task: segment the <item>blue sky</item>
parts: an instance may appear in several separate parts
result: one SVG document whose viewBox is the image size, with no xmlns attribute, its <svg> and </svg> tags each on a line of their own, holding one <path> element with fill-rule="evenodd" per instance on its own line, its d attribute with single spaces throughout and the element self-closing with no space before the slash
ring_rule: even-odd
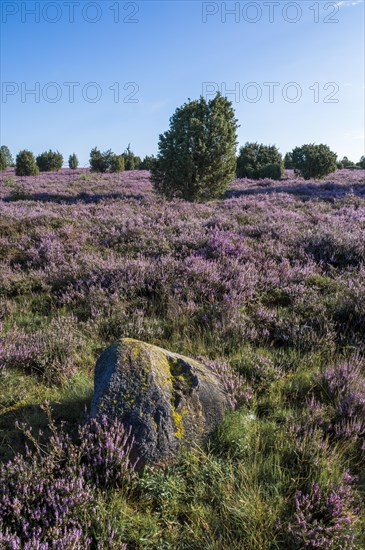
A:
<svg viewBox="0 0 365 550">
<path fill-rule="evenodd" d="M 8 145 L 14 155 L 25 147 L 37 154 L 50 148 L 59 150 L 67 160 L 69 154 L 76 151 L 82 165 L 87 165 L 90 149 L 95 146 L 121 153 L 129 143 L 136 155 L 156 154 L 159 134 L 168 129 L 170 117 L 176 108 L 188 100 L 204 95 L 209 99 L 217 88 L 232 101 L 240 126 L 238 133 L 239 146 L 250 140 L 277 145 L 283 154 L 304 143 L 327 143 L 341 158 L 345 155 L 357 162 L 364 152 L 364 0 L 345 0 L 337 2 L 302 0 L 298 2 L 268 1 L 215 2 L 185 1 L 105 1 L 97 2 L 65 0 L 21 2 L 2 0 L 1 69 L 1 143 Z"/>
</svg>

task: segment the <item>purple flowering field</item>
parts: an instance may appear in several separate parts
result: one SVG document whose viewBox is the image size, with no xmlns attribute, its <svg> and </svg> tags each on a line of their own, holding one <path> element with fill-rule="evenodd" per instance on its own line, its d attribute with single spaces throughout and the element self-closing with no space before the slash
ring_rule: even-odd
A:
<svg viewBox="0 0 365 550">
<path fill-rule="evenodd" d="M 199 203 L 163 199 L 154 193 L 147 170 L 97 175 L 85 169 L 45 173 L 35 177 L 16 177 L 12 168 L 2 172 L 0 184 L 0 549 L 154 548 L 339 549 L 365 549 L 364 489 L 365 431 L 365 170 L 340 170 L 319 181 L 304 181 L 289 170 L 283 181 L 236 179 L 223 200 Z M 93 386 L 93 368 L 100 351 L 122 336 L 134 337 L 207 362 L 216 371 L 231 396 L 231 409 L 206 448 L 183 452 L 176 465 L 139 472 L 130 456 L 134 436 L 115 423 L 85 421 Z"/>
</svg>

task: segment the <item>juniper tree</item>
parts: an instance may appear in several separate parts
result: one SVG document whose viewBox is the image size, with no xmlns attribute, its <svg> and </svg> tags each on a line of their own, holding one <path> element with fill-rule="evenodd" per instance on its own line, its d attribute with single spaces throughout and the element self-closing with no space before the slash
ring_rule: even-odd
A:
<svg viewBox="0 0 365 550">
<path fill-rule="evenodd" d="M 72 169 L 77 169 L 79 162 L 77 157 L 75 153 L 73 153 L 73 154 L 69 156 L 69 162 L 68 160 L 69 168 Z"/>
<path fill-rule="evenodd" d="M 34 176 L 39 174 L 39 169 L 34 156 L 32 152 L 27 150 L 23 150 L 18 153 L 16 160 L 16 176 Z"/>
<path fill-rule="evenodd" d="M 294 169 L 295 173 L 301 176 L 305 179 L 319 179 L 335 171 L 337 167 L 337 157 L 336 153 L 332 152 L 328 146 L 323 144 L 318 145 L 312 144 L 307 144 L 300 147 L 296 147 L 292 152 Z"/>
<path fill-rule="evenodd" d="M 0 148 L 0 153 L 2 160 L 3 164 L 5 164 L 5 167 L 0 169 L 4 169 L 10 166 L 13 166 L 14 162 L 14 160 L 9 149 L 6 145 L 2 145 Z"/>
<path fill-rule="evenodd" d="M 237 176 L 240 178 L 244 178 L 259 179 L 263 178 L 280 179 L 284 172 L 284 167 L 282 157 L 276 146 L 273 145 L 269 146 L 257 143 L 251 143 L 247 142 L 244 146 L 240 148 L 237 163 Z"/>
<path fill-rule="evenodd" d="M 36 157 L 36 161 L 40 171 L 43 172 L 55 171 L 59 171 L 62 167 L 63 163 L 63 158 L 62 154 L 57 151 L 50 150 L 45 152 Z"/>
<path fill-rule="evenodd" d="M 190 201 L 203 200 L 221 196 L 235 176 L 236 164 L 236 137 L 237 123 L 232 104 L 218 93 L 215 98 L 207 101 L 202 97 L 198 100 L 190 101 L 177 109 L 171 118 L 169 130 L 160 135 L 158 156 L 151 169 L 152 182 L 156 191 L 168 198 L 179 197 Z"/>
</svg>

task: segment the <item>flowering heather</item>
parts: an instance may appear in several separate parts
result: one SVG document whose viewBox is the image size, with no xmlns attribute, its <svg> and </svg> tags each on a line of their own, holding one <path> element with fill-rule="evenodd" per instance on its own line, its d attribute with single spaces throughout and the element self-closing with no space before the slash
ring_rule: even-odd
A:
<svg viewBox="0 0 365 550">
<path fill-rule="evenodd" d="M 303 181 L 289 171 L 283 181 L 237 179 L 223 199 L 204 203 L 169 202 L 154 194 L 147 171 L 130 171 L 117 174 L 95 174 L 86 169 L 67 170 L 30 177 L 16 177 L 11 169 L 4 171 L 0 183 L 0 374 L 0 394 L 0 441 L 12 441 L 11 421 L 26 414 L 50 393 L 61 405 L 63 419 L 77 423 L 72 415 L 86 395 L 77 385 L 79 378 L 90 383 L 92 367 L 102 348 L 124 336 L 134 337 L 192 357 L 207 356 L 230 394 L 233 412 L 228 413 L 221 444 L 227 451 L 223 457 L 189 455 L 169 471 L 164 492 L 157 483 L 161 508 L 135 493 L 129 501 L 124 494 L 134 486 L 132 439 L 120 426 L 91 424 L 82 428 L 78 446 L 60 435 L 46 452 L 17 458 L 0 470 L 1 535 L 0 548 L 40 548 L 79 548 L 123 548 L 120 538 L 136 549 L 144 544 L 175 548 L 191 547 L 270 548 L 290 535 L 292 548 L 319 547 L 352 548 L 355 530 L 362 532 L 354 520 L 348 481 L 336 484 L 337 474 L 347 462 L 351 472 L 358 472 L 364 449 L 364 366 L 359 358 L 365 354 L 365 170 L 340 170 L 319 182 Z M 277 525 L 283 509 L 295 510 L 291 523 L 278 534 Z M 245 460 L 229 461 L 238 442 Z M 349 355 L 357 349 L 357 358 Z"/>
<path fill-rule="evenodd" d="M 355 536 L 353 526 L 357 511 L 354 506 L 354 499 L 351 484 L 353 479 L 347 471 L 341 483 L 337 486 L 330 487 L 326 492 L 322 491 L 317 483 L 312 484 L 308 493 L 297 490 L 295 497 L 295 506 L 294 521 L 288 524 L 288 530 L 297 548 L 318 548 L 323 549 L 328 548 L 352 550 Z"/>
<path fill-rule="evenodd" d="M 72 316 L 68 317 L 55 318 L 44 329 L 33 332 L 27 333 L 15 325 L 3 335 L 0 334 L 0 371 L 9 368 L 18 368 L 28 372 L 36 372 L 49 382 L 59 382 L 65 379 L 75 371 L 74 355 L 81 344 L 81 337 L 76 333 L 75 320 Z"/>
<path fill-rule="evenodd" d="M 57 548 L 67 548 L 71 537 L 75 535 L 76 548 L 88 547 L 89 541 L 84 531 L 89 525 L 81 511 L 93 502 L 91 488 L 85 484 L 84 473 L 81 467 L 67 456 L 69 449 L 69 441 L 66 437 L 63 441 L 57 440 L 52 441 L 53 446 L 49 455 L 42 457 L 29 453 L 27 460 L 18 455 L 13 462 L 0 466 L 0 529 L 4 542 L 19 544 L 14 548 L 21 548 L 20 543 L 28 544 L 28 548 L 53 548 L 47 543 L 55 543 Z"/>
<path fill-rule="evenodd" d="M 247 384 L 246 380 L 238 373 L 230 367 L 228 363 L 224 361 L 203 359 L 203 362 L 218 376 L 227 395 L 229 406 L 233 410 L 245 404 L 249 404 L 253 397 L 253 393 Z"/>
<path fill-rule="evenodd" d="M 322 424 L 326 431 L 339 438 L 356 439 L 365 439 L 365 377 L 363 373 L 364 363 L 359 357 L 355 356 L 351 358 L 333 366 L 328 367 L 322 374 L 320 381 L 322 393 L 322 401 L 330 406 L 330 418 L 327 422 L 322 419 Z"/>
<path fill-rule="evenodd" d="M 58 431 L 50 416 L 48 404 L 45 409 L 48 413 L 52 435 L 47 446 L 42 448 L 32 435 L 31 430 L 23 428 L 35 447 L 34 452 L 28 449 L 26 458 L 18 454 L 13 461 L 0 465 L 0 538 L 1 548 L 58 549 L 68 550 L 72 548 L 76 550 L 93 547 L 91 538 L 89 534 L 93 521 L 98 521 L 96 503 L 95 488 L 130 480 L 134 473 L 134 465 L 130 461 L 129 457 L 133 441 L 122 425 L 115 421 L 110 425 L 104 417 L 99 425 L 94 419 L 79 429 L 80 442 L 77 446 L 63 430 Z M 113 548 L 116 533 L 109 529 L 108 544 L 99 543 L 98 548 Z M 124 544 L 119 543 L 118 548 L 125 548 Z"/>
<path fill-rule="evenodd" d="M 116 419 L 111 422 L 104 416 L 98 422 L 94 419 L 87 422 L 79 431 L 79 435 L 81 443 L 81 451 L 82 459 L 85 469 L 84 475 L 86 479 L 91 479 L 96 486 L 104 487 L 110 485 L 117 485 L 126 480 L 130 480 L 135 470 L 138 459 L 132 462 L 130 455 L 133 449 L 134 439 L 131 433 L 131 429 L 125 430 L 123 425 Z"/>
<path fill-rule="evenodd" d="M 307 350 L 346 339 L 363 346 L 364 299 L 365 229 L 364 171 L 343 170 L 331 176 L 331 181 L 313 184 L 290 178 L 281 182 L 237 180 L 233 187 L 234 197 L 206 204 L 188 204 L 183 201 L 166 202 L 153 194 L 147 171 L 97 175 L 82 170 L 65 171 L 21 179 L 28 192 L 26 200 L 10 200 L 8 186 L 0 187 L 0 311 L 18 296 L 47 296 L 53 311 L 65 307 L 81 321 L 101 320 L 103 334 L 107 333 L 111 303 L 118 311 L 122 307 L 128 320 L 138 309 L 141 313 L 138 330 L 142 334 L 151 335 L 151 318 L 164 318 L 165 328 L 154 322 L 155 335 L 165 337 L 167 326 L 176 325 L 178 319 L 189 318 L 192 332 L 195 326 L 203 326 L 220 340 L 250 341 L 254 344 L 265 343 L 277 346 L 294 346 Z M 116 338 L 115 328 L 109 331 Z"/>
</svg>

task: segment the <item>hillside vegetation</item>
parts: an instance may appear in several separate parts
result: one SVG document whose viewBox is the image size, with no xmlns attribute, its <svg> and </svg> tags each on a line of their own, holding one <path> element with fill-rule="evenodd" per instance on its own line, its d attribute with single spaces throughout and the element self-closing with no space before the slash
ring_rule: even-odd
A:
<svg viewBox="0 0 365 550">
<path fill-rule="evenodd" d="M 320 182 L 303 181 L 288 171 L 286 180 L 236 180 L 224 199 L 196 204 L 176 199 L 169 202 L 154 193 L 147 171 L 100 174 L 78 169 L 18 178 L 10 168 L 0 182 L 0 460 L 8 465 L 0 470 L 0 547 L 11 548 L 53 548 L 52 541 L 59 540 L 58 548 L 124 548 L 137 548 L 281 550 L 309 548 L 358 549 L 365 548 L 364 494 L 365 418 L 365 171 L 340 170 Z M 93 390 L 93 367 L 100 352 L 121 337 L 132 337 L 201 360 L 214 362 L 216 368 L 235 370 L 245 390 L 245 401 L 226 416 L 207 447 L 183 452 L 177 463 L 162 469 L 148 468 L 140 475 L 118 455 L 114 466 L 103 462 L 98 479 L 89 469 L 92 438 L 102 441 L 98 426 L 88 433 L 78 426 L 85 420 Z M 39 490 L 32 505 L 23 503 L 36 482 L 45 488 L 52 478 L 52 501 L 65 503 L 47 524 L 46 490 Z M 16 426 L 17 420 L 33 427 L 26 467 L 16 453 L 25 453 L 27 427 Z M 114 442 L 118 425 L 109 429 Z M 81 475 L 77 461 L 86 463 Z M 67 481 L 56 484 L 57 474 Z M 10 493 L 18 479 L 17 494 Z"/>
</svg>

